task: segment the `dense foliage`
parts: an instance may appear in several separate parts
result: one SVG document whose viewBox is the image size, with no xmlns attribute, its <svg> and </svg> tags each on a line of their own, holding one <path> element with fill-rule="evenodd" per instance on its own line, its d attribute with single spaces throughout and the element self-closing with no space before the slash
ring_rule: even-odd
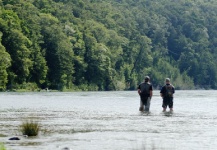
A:
<svg viewBox="0 0 217 150">
<path fill-rule="evenodd" d="M 210 88 L 217 89 L 217 47 L 217 1 L 213 0 L 141 0 L 27 0 L 0 0 L 0 89 L 27 89 L 34 90 L 40 88 L 48 88 L 60 90 L 131 90 L 136 89 L 137 85 L 143 80 L 145 75 L 149 75 L 155 89 L 163 85 L 166 77 L 171 78 L 174 85 L 177 89 Z"/>
</svg>

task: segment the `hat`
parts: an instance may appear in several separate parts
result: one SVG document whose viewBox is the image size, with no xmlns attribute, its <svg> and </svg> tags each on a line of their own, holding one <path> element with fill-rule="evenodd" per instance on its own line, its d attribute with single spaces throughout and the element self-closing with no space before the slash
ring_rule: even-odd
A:
<svg viewBox="0 0 217 150">
<path fill-rule="evenodd" d="M 170 79 L 168 78 L 167 77 L 165 81 L 167 82 L 170 82 Z"/>
<path fill-rule="evenodd" d="M 149 75 L 148 77 L 147 75 L 145 78 L 145 81 L 149 81 L 150 79 Z"/>
</svg>

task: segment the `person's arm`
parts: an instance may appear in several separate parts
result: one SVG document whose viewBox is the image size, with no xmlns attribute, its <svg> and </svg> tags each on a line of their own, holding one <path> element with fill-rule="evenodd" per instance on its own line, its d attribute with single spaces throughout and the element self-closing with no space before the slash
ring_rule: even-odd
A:
<svg viewBox="0 0 217 150">
<path fill-rule="evenodd" d="M 150 93 L 150 98 L 152 98 L 153 94 L 153 89 L 152 84 L 149 89 Z"/>
<path fill-rule="evenodd" d="M 140 95 L 141 91 L 140 88 L 140 84 L 137 89 L 139 90 L 137 90 L 139 95 Z"/>
<path fill-rule="evenodd" d="M 160 96 L 163 97 L 163 88 L 165 87 L 162 87 L 160 92 Z"/>
<path fill-rule="evenodd" d="M 141 91 L 142 90 L 138 89 L 138 93 L 140 96 Z"/>
<path fill-rule="evenodd" d="M 150 90 L 150 96 L 152 99 L 153 94 L 153 90 Z"/>
<path fill-rule="evenodd" d="M 163 97 L 163 95 L 164 94 L 160 93 L 160 96 Z"/>
</svg>

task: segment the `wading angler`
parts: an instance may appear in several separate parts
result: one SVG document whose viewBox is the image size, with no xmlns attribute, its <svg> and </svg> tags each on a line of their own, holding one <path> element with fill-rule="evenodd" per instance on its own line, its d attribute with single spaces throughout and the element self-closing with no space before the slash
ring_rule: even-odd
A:
<svg viewBox="0 0 217 150">
<path fill-rule="evenodd" d="M 170 79 L 168 78 L 166 78 L 165 83 L 166 81 L 166 85 L 163 86 L 160 92 L 161 97 L 163 98 L 163 102 L 162 106 L 163 108 L 163 112 L 165 112 L 168 105 L 170 109 L 170 111 L 173 111 L 173 96 L 175 92 L 174 86 L 171 84 L 170 83 Z"/>
<path fill-rule="evenodd" d="M 148 76 L 146 76 L 144 82 L 140 84 L 139 83 L 138 89 L 138 93 L 140 96 L 140 106 L 139 111 L 149 111 L 150 107 L 150 104 L 153 93 L 153 88 L 151 83 L 150 82 L 150 77 Z M 145 105 L 145 109 L 144 107 Z"/>
</svg>

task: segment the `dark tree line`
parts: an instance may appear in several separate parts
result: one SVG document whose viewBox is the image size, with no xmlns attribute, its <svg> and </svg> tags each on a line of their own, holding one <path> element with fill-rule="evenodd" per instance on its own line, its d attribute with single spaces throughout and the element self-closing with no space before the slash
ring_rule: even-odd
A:
<svg viewBox="0 0 217 150">
<path fill-rule="evenodd" d="M 90 0 L 0 0 L 0 90 L 13 89 L 25 89 L 34 90 L 42 88 L 48 88 L 60 90 L 131 90 L 136 89 L 137 85 L 143 80 L 145 75 L 149 75 L 155 88 L 163 85 L 165 77 L 171 78 L 173 83 L 177 89 L 192 89 L 196 88 L 217 89 L 217 47 L 217 2 L 213 0 L 201 0 L 197 1 L 187 0 L 160 0 Z"/>
</svg>

